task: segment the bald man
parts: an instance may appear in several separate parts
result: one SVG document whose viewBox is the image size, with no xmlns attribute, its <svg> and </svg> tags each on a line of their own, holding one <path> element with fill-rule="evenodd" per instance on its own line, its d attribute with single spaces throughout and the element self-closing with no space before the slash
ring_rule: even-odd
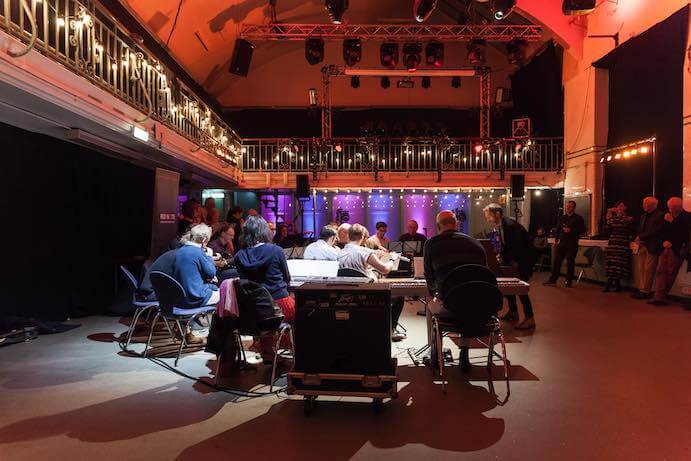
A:
<svg viewBox="0 0 691 461">
<path fill-rule="evenodd" d="M 655 280 L 655 291 L 653 299 L 648 302 L 654 305 L 664 305 L 668 303 L 667 296 L 674 283 L 684 258 L 688 252 L 690 224 L 690 214 L 683 209 L 683 203 L 681 197 L 671 197 L 667 203 L 668 211 L 665 215 L 661 233 L 663 250 L 658 259 Z"/>
<path fill-rule="evenodd" d="M 444 294 L 440 292 L 444 280 L 452 270 L 459 266 L 467 264 L 474 264 L 487 265 L 487 257 L 484 249 L 480 243 L 475 239 L 458 231 L 458 224 L 455 214 L 447 209 L 439 213 L 436 218 L 437 235 L 426 241 L 424 249 L 424 274 L 430 293 L 435 297 L 435 301 L 428 304 L 427 315 L 428 341 L 431 345 L 432 314 L 440 314 L 444 315 L 446 311 L 442 306 Z M 465 339 L 461 346 L 461 352 L 460 359 L 461 369 L 465 371 L 469 369 L 469 344 Z"/>
<path fill-rule="evenodd" d="M 664 212 L 658 209 L 658 200 L 654 197 L 650 196 L 644 198 L 642 207 L 644 212 L 641 217 L 636 242 L 639 246 L 637 264 L 636 271 L 637 269 L 639 284 L 639 290 L 631 296 L 637 299 L 649 299 L 652 295 L 652 288 L 658 264 L 658 256 L 662 249 L 662 231 L 664 223 Z"/>
</svg>

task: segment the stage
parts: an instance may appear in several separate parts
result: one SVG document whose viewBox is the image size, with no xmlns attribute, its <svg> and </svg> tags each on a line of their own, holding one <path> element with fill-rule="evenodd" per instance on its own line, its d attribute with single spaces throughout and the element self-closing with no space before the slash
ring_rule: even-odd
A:
<svg viewBox="0 0 691 461">
<path fill-rule="evenodd" d="M 125 356 L 111 338 L 127 328 L 115 318 L 91 317 L 80 319 L 81 328 L 0 349 L 0 381 L 3 397 L 0 401 L 0 452 L 11 461 L 58 458 L 111 460 L 202 459 L 264 460 L 279 457 L 286 460 L 459 459 L 586 459 L 596 454 L 601 459 L 685 459 L 688 455 L 688 429 L 683 423 L 691 412 L 687 383 L 691 380 L 691 370 L 683 360 L 690 347 L 691 316 L 677 305 L 660 308 L 631 300 L 627 293 L 603 295 L 598 285 L 582 284 L 574 289 L 543 287 L 545 274 L 538 274 L 530 287 L 538 326 L 534 332 L 519 332 L 506 325 L 508 355 L 511 361 L 510 399 L 502 406 L 496 403 L 507 395 L 501 367 L 495 366 L 494 394 L 488 391 L 482 348 L 471 349 L 471 361 L 477 364 L 467 378 L 456 368 L 447 368 L 448 392 L 445 396 L 427 368 L 412 367 L 405 349 L 424 344 L 424 318 L 416 316 L 417 304 L 408 303 L 401 322 L 409 331 L 408 339 L 391 347 L 399 360 L 399 399 L 385 403 L 382 413 L 375 415 L 368 400 L 360 404 L 323 402 L 310 418 L 303 417 L 302 403 L 282 394 L 249 400 L 222 393 L 168 371 L 145 359 Z M 193 377 L 211 377 L 213 356 L 200 352 L 182 357 L 179 369 Z M 264 366 L 225 383 L 239 389 L 269 390 L 254 387 L 257 382 L 268 382 L 270 369 Z"/>
</svg>

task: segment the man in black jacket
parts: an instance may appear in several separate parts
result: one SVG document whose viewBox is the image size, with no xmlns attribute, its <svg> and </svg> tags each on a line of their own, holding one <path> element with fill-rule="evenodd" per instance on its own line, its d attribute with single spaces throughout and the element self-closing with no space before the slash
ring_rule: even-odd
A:
<svg viewBox="0 0 691 461">
<path fill-rule="evenodd" d="M 485 217 L 499 235 L 501 243 L 501 250 L 498 256 L 500 264 L 514 266 L 520 279 L 528 282 L 532 275 L 537 253 L 526 229 L 514 220 L 504 217 L 501 205 L 492 203 L 483 209 Z M 534 315 L 530 298 L 527 294 L 519 296 L 524 309 L 524 320 L 514 327 L 520 330 L 535 329 Z M 515 295 L 506 296 L 509 306 L 509 312 L 501 319 L 508 321 L 519 321 L 516 299 Z"/>
<path fill-rule="evenodd" d="M 649 299 L 652 295 L 652 288 L 658 263 L 658 258 L 662 248 L 662 234 L 664 222 L 664 212 L 658 209 L 658 200 L 654 197 L 650 196 L 643 199 L 643 208 L 644 212 L 640 219 L 638 235 L 635 241 L 638 245 L 638 265 L 637 270 L 639 277 L 639 290 L 631 296 L 637 299 Z"/>
<path fill-rule="evenodd" d="M 565 209 L 565 214 L 560 217 L 557 224 L 557 233 L 555 239 L 555 252 L 552 273 L 545 285 L 555 285 L 560 273 L 564 259 L 567 259 L 567 271 L 565 283 L 564 287 L 571 288 L 575 270 L 575 260 L 578 250 L 578 242 L 580 235 L 586 232 L 585 222 L 581 216 L 575 213 L 576 205 L 575 201 L 572 200 L 567 202 Z"/>
<path fill-rule="evenodd" d="M 668 211 L 664 216 L 664 221 L 662 231 L 662 252 L 658 259 L 655 280 L 655 291 L 654 298 L 648 302 L 654 305 L 667 305 L 666 297 L 674 284 L 679 270 L 688 250 L 691 215 L 683 209 L 683 200 L 679 197 L 672 197 L 667 201 Z"/>
</svg>

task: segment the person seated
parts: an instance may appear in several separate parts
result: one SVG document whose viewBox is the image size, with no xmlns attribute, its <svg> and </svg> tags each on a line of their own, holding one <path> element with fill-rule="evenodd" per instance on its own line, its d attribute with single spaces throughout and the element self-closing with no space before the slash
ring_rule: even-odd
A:
<svg viewBox="0 0 691 461">
<path fill-rule="evenodd" d="M 206 248 L 212 234 L 210 227 L 204 224 L 199 224 L 192 227 L 189 234 L 189 238 L 183 239 L 183 245 L 175 253 L 175 259 L 173 265 L 173 276 L 182 286 L 185 292 L 185 297 L 176 308 L 193 309 L 205 306 L 217 304 L 220 298 L 218 288 L 213 282 L 216 275 L 216 267 L 211 256 L 211 250 Z M 201 337 L 195 335 L 190 332 L 186 332 L 186 340 L 191 343 L 198 343 L 203 341 Z"/>
<path fill-rule="evenodd" d="M 201 210 L 202 212 L 203 222 L 208 225 L 214 229 L 219 222 L 219 212 L 216 206 L 215 198 L 209 197 L 204 201 L 204 206 Z"/>
<path fill-rule="evenodd" d="M 546 233 L 544 228 L 540 226 L 537 228 L 535 237 L 533 240 L 533 244 L 536 249 L 541 253 L 545 253 L 549 252 L 549 248 L 548 237 Z"/>
<path fill-rule="evenodd" d="M 409 242 L 413 241 L 418 242 L 422 242 L 420 249 L 421 250 L 412 256 L 422 256 L 422 249 L 427 239 L 425 235 L 417 232 L 419 227 L 417 221 L 413 220 L 409 220 L 406 226 L 407 232 L 403 234 L 399 237 L 399 241 L 404 242 Z"/>
<path fill-rule="evenodd" d="M 295 316 L 295 301 L 288 293 L 290 277 L 286 259 L 282 248 L 275 244 L 271 243 L 271 233 L 267 222 L 259 215 L 248 216 L 241 233 L 240 238 L 241 249 L 236 252 L 235 257 L 236 266 L 240 277 L 258 283 L 267 289 L 275 303 L 281 310 L 286 322 L 293 323 Z M 266 363 L 273 359 L 274 333 L 265 333 L 260 336 L 259 341 L 260 354 Z"/>
<path fill-rule="evenodd" d="M 279 223 L 276 229 L 275 235 L 273 239 L 273 243 L 278 246 L 282 248 L 290 248 L 292 245 L 291 239 L 289 237 L 288 228 L 285 223 Z"/>
<path fill-rule="evenodd" d="M 157 299 L 151 282 L 150 275 L 152 271 L 157 271 L 162 272 L 172 277 L 174 276 L 174 270 L 175 256 L 177 248 L 166 251 L 154 260 L 152 264 L 148 267 L 136 293 L 137 299 L 141 301 L 156 301 Z"/>
<path fill-rule="evenodd" d="M 386 223 L 382 221 L 376 223 L 375 227 L 377 232 L 372 236 L 366 239 L 366 246 L 371 249 L 387 251 L 390 240 L 386 235 L 387 229 L 388 227 Z"/>
<path fill-rule="evenodd" d="M 321 229 L 318 240 L 308 245 L 305 250 L 303 258 L 307 260 L 326 260 L 335 261 L 340 251 L 337 247 L 335 247 L 337 236 L 336 232 L 331 226 L 326 226 Z"/>
<path fill-rule="evenodd" d="M 340 253 L 337 258 L 339 265 L 339 269 L 349 269 L 357 271 L 361 273 L 369 278 L 376 279 L 377 277 L 375 270 L 384 275 L 389 273 L 393 268 L 393 262 L 382 262 L 377 255 L 376 251 L 363 245 L 367 234 L 367 229 L 363 226 L 359 224 L 353 224 L 348 231 L 349 242 Z M 398 330 L 396 327 L 404 306 L 404 298 L 394 298 L 392 301 L 392 340 L 397 341 L 405 339 L 406 335 Z"/>
<path fill-rule="evenodd" d="M 487 265 L 487 257 L 483 246 L 475 239 L 458 231 L 458 223 L 455 214 L 447 209 L 437 213 L 436 219 L 437 235 L 426 241 L 424 249 L 424 274 L 429 291 L 434 298 L 427 306 L 427 318 L 428 342 L 431 346 L 432 338 L 432 315 L 451 316 L 450 312 L 443 308 L 443 293 L 441 289 L 445 278 L 456 268 L 462 265 L 471 264 Z M 469 369 L 469 340 L 463 337 L 461 345 L 461 357 L 460 361 L 461 369 L 465 371 Z"/>
<path fill-rule="evenodd" d="M 234 229 L 235 234 L 235 238 L 233 243 L 235 249 L 239 248 L 239 237 L 241 232 L 242 226 L 242 217 L 244 212 L 243 208 L 239 206 L 234 207 L 230 208 L 227 214 L 226 221 L 231 224 Z"/>
<path fill-rule="evenodd" d="M 219 283 L 226 279 L 233 278 L 239 276 L 235 268 L 234 257 L 235 250 L 233 242 L 235 238 L 235 233 L 234 228 L 230 223 L 224 222 L 218 224 L 218 228 L 213 234 L 208 246 L 213 252 L 214 262 L 217 268 L 217 278 Z"/>
<path fill-rule="evenodd" d="M 341 250 L 347 245 L 349 241 L 349 237 L 348 237 L 351 226 L 349 223 L 342 223 L 337 229 L 337 241 L 338 241 L 337 245 Z"/>
<path fill-rule="evenodd" d="M 181 210 L 181 214 L 177 221 L 177 229 L 176 234 L 178 238 L 185 234 L 195 224 L 194 220 L 195 214 L 195 202 L 192 200 L 188 200 L 183 203 Z"/>
</svg>

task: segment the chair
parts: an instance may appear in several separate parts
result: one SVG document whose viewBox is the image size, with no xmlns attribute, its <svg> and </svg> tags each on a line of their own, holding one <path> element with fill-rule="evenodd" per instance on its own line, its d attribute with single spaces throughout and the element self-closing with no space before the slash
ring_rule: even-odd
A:
<svg viewBox="0 0 691 461">
<path fill-rule="evenodd" d="M 432 348 L 430 360 L 432 371 L 437 367 L 442 381 L 442 391 L 446 393 L 446 382 L 444 374 L 444 361 L 442 343 L 443 336 L 449 333 L 457 333 L 463 338 L 473 338 L 478 339 L 489 335 L 489 341 L 486 345 L 488 349 L 487 370 L 491 369 L 495 355 L 503 361 L 504 367 L 504 376 L 508 384 L 508 362 L 502 326 L 495 314 L 501 309 L 503 302 L 503 297 L 497 285 L 483 281 L 469 281 L 453 287 L 446 295 L 444 301 L 444 308 L 449 311 L 450 315 L 440 315 L 432 314 Z M 495 337 L 500 340 L 502 347 L 502 356 L 494 352 Z"/>
<path fill-rule="evenodd" d="M 355 269 L 347 268 L 339 268 L 337 274 L 338 277 L 344 277 L 365 278 L 369 278 L 367 275 Z"/>
<path fill-rule="evenodd" d="M 153 309 L 158 309 L 159 305 L 158 301 L 139 301 L 136 296 L 139 285 L 136 279 L 130 271 L 120 264 L 120 270 L 124 275 L 129 287 L 132 291 L 132 303 L 135 308 L 128 330 L 126 343 L 123 349 L 128 350 L 129 345 L 140 316 L 146 311 Z"/>
<path fill-rule="evenodd" d="M 186 344 L 185 337 L 185 332 L 191 322 L 199 316 L 211 313 L 216 310 L 216 306 L 204 306 L 197 308 L 187 309 L 175 307 L 182 302 L 185 297 L 185 292 L 183 287 L 172 277 L 160 271 L 152 271 L 150 275 L 153 288 L 159 301 L 159 311 L 154 318 L 152 323 L 143 357 L 147 355 L 152 335 L 159 316 L 163 318 L 166 322 L 169 320 L 175 322 L 181 337 L 181 341 L 175 361 L 176 367 L 181 353 Z M 185 322 L 185 329 L 182 328 L 181 322 Z"/>
<path fill-rule="evenodd" d="M 441 300 L 444 294 L 449 292 L 455 287 L 467 282 L 476 281 L 482 281 L 497 286 L 496 275 L 486 266 L 475 264 L 466 264 L 457 267 L 450 272 L 442 281 L 440 289 Z"/>
<path fill-rule="evenodd" d="M 583 253 L 586 262 L 578 262 L 574 265 L 581 269 L 577 278 L 576 284 L 579 284 L 584 273 L 586 269 L 592 269 L 594 264 L 595 259 L 599 248 L 595 247 L 588 247 Z"/>
</svg>

